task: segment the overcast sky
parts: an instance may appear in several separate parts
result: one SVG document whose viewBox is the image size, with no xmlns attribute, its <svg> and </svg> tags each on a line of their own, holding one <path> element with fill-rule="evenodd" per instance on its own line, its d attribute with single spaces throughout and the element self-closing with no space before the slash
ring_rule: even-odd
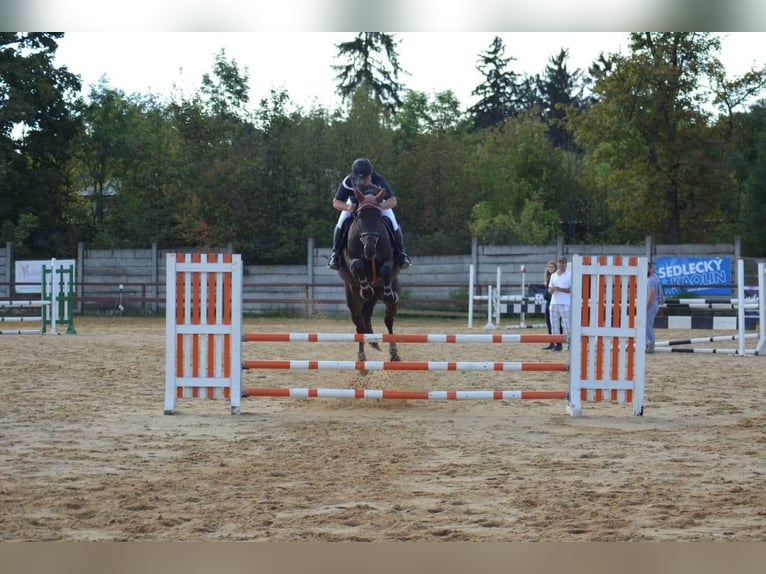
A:
<svg viewBox="0 0 766 574">
<path fill-rule="evenodd" d="M 337 105 L 335 72 L 330 66 L 338 64 L 336 44 L 353 39 L 355 32 L 170 32 L 120 31 L 115 32 L 66 32 L 59 45 L 56 63 L 81 76 L 86 91 L 104 75 L 111 86 L 127 93 L 168 95 L 175 89 L 190 95 L 198 89 L 203 74 L 211 71 L 215 55 L 223 48 L 228 59 L 234 59 L 242 70 L 247 69 L 251 82 L 251 101 L 254 105 L 272 89 L 285 89 L 292 100 L 299 105 L 309 107 L 319 104 L 332 108 Z M 470 92 L 484 80 L 476 68 L 479 54 L 486 51 L 496 35 L 502 38 L 506 47 L 506 57 L 514 57 L 508 68 L 520 74 L 541 74 L 550 59 L 562 48 L 569 50 L 568 69 L 586 69 L 601 53 L 626 52 L 628 41 L 628 32 L 396 32 L 401 67 L 406 73 L 399 79 L 409 88 L 428 93 L 452 90 L 465 108 L 475 102 Z M 723 49 L 720 56 L 730 75 L 739 75 L 754 67 L 766 66 L 766 33 L 721 33 Z"/>
</svg>

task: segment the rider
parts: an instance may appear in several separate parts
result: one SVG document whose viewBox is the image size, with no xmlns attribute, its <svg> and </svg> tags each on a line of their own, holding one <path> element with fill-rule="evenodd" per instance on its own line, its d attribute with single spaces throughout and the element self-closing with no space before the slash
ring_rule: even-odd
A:
<svg viewBox="0 0 766 574">
<path fill-rule="evenodd" d="M 388 218 L 394 232 L 394 238 L 399 255 L 399 269 L 406 269 L 411 265 L 411 261 L 404 248 L 403 236 L 393 210 L 397 205 L 397 199 L 390 185 L 382 175 L 373 171 L 371 160 L 364 158 L 357 158 L 352 165 L 350 174 L 346 176 L 340 184 L 332 202 L 333 207 L 341 212 L 335 227 L 333 235 L 333 249 L 328 262 L 328 267 L 332 269 L 339 269 L 339 255 L 342 248 L 342 229 L 344 221 L 349 218 L 356 209 L 358 203 L 354 195 L 354 190 L 364 184 L 373 184 L 385 190 L 382 214 Z"/>
</svg>

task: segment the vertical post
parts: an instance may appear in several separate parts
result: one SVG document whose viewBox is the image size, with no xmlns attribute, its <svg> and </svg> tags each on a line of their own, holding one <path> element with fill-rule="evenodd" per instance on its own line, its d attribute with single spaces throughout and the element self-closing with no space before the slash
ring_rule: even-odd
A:
<svg viewBox="0 0 766 574">
<path fill-rule="evenodd" d="M 61 285 L 61 289 L 59 295 L 59 302 L 64 317 L 63 321 L 67 323 L 67 334 L 76 334 L 76 330 L 74 325 L 75 305 L 75 291 L 76 287 L 75 276 L 75 265 L 71 265 L 67 268 L 60 269 Z"/>
<path fill-rule="evenodd" d="M 488 284 L 488 291 L 487 300 L 488 306 L 487 315 L 488 319 L 487 324 L 483 327 L 486 329 L 494 329 L 495 327 L 492 321 L 493 301 L 493 288 L 491 284 Z"/>
<path fill-rule="evenodd" d="M 738 353 L 741 357 L 745 355 L 745 308 L 744 285 L 744 260 L 740 258 L 737 261 L 737 321 L 738 343 Z"/>
<path fill-rule="evenodd" d="M 474 287 L 475 289 L 474 278 L 474 265 L 473 263 L 469 265 L 469 272 L 468 307 L 468 329 L 472 329 L 473 321 Z"/>
<path fill-rule="evenodd" d="M 314 238 L 308 238 L 307 243 L 307 304 L 305 309 L 306 317 L 307 318 L 311 317 L 314 312 L 313 304 L 314 296 Z"/>
<path fill-rule="evenodd" d="M 527 297 L 525 296 L 526 288 L 525 283 L 526 273 L 526 269 L 524 265 L 521 265 L 521 277 L 522 275 L 521 284 L 521 305 L 520 324 L 521 328 L 526 328 L 525 319 L 525 311 L 527 303 Z"/>
<path fill-rule="evenodd" d="M 59 319 L 59 306 L 60 282 L 57 276 L 57 269 L 56 260 L 54 257 L 51 261 L 51 279 L 50 286 L 51 294 L 50 298 L 51 314 L 51 334 L 57 334 L 56 330 Z"/>
<path fill-rule="evenodd" d="M 495 319 L 496 327 L 500 328 L 500 320 L 502 300 L 501 279 L 501 268 L 499 265 L 496 270 L 496 292 Z"/>
<path fill-rule="evenodd" d="M 73 305 L 72 310 L 74 313 L 74 300 L 78 301 L 78 307 L 77 312 L 83 314 L 84 310 L 83 293 L 83 281 L 85 277 L 84 267 L 85 263 L 85 247 L 83 242 L 78 242 L 77 253 L 76 268 L 73 272 L 72 282 L 73 295 Z M 80 281 L 75 284 L 75 277 L 79 277 Z"/>
<path fill-rule="evenodd" d="M 758 298 L 759 320 L 759 339 L 756 351 L 758 355 L 762 355 L 766 354 L 766 263 L 762 262 L 758 262 Z"/>
<path fill-rule="evenodd" d="M 151 295 L 154 301 L 150 306 L 152 313 L 158 313 L 158 295 L 159 268 L 158 245 L 155 240 L 151 245 L 151 284 L 152 282 Z M 142 308 L 145 304 L 145 293 L 142 293 Z M 144 316 L 145 314 L 145 308 L 142 309 Z"/>
</svg>

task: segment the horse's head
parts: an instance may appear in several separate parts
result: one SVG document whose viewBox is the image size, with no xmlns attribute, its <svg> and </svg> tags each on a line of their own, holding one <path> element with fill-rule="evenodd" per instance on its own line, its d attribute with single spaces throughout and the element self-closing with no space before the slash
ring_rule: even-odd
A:
<svg viewBox="0 0 766 574">
<path fill-rule="evenodd" d="M 355 196 L 358 202 L 358 206 L 356 210 L 355 217 L 357 221 L 359 238 L 363 246 L 364 253 L 364 257 L 369 260 L 375 259 L 377 254 L 377 244 L 380 237 L 381 229 L 381 217 L 382 209 L 381 205 L 384 199 L 385 194 L 385 190 L 371 184 L 366 184 L 355 190 Z"/>
</svg>

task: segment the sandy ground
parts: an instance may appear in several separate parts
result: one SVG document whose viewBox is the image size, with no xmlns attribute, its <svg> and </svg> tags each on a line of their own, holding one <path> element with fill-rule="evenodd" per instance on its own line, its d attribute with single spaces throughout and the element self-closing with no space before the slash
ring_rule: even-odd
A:
<svg viewBox="0 0 766 574">
<path fill-rule="evenodd" d="M 231 416 L 226 401 L 179 400 L 175 416 L 164 415 L 164 323 L 162 319 L 77 318 L 77 335 L 0 337 L 0 541 L 307 541 L 766 541 L 766 358 L 695 354 L 656 354 L 648 357 L 645 416 L 634 417 L 630 405 L 585 404 L 583 418 L 569 418 L 563 401 L 430 401 L 244 398 L 241 416 Z M 365 377 L 354 371 L 247 371 L 244 386 L 353 387 L 404 389 L 566 389 L 565 373 L 477 372 L 372 372 Z M 538 345 L 458 345 L 400 344 L 403 360 L 563 361 Z M 245 344 L 245 358 L 356 359 L 356 344 Z M 351 332 L 350 320 L 313 320 L 248 320 L 247 331 Z M 468 333 L 464 321 L 398 321 L 398 333 Z M 714 334 L 695 331 L 658 331 L 660 338 L 673 339 Z M 370 349 L 367 359 L 384 360 L 388 356 Z"/>
</svg>

